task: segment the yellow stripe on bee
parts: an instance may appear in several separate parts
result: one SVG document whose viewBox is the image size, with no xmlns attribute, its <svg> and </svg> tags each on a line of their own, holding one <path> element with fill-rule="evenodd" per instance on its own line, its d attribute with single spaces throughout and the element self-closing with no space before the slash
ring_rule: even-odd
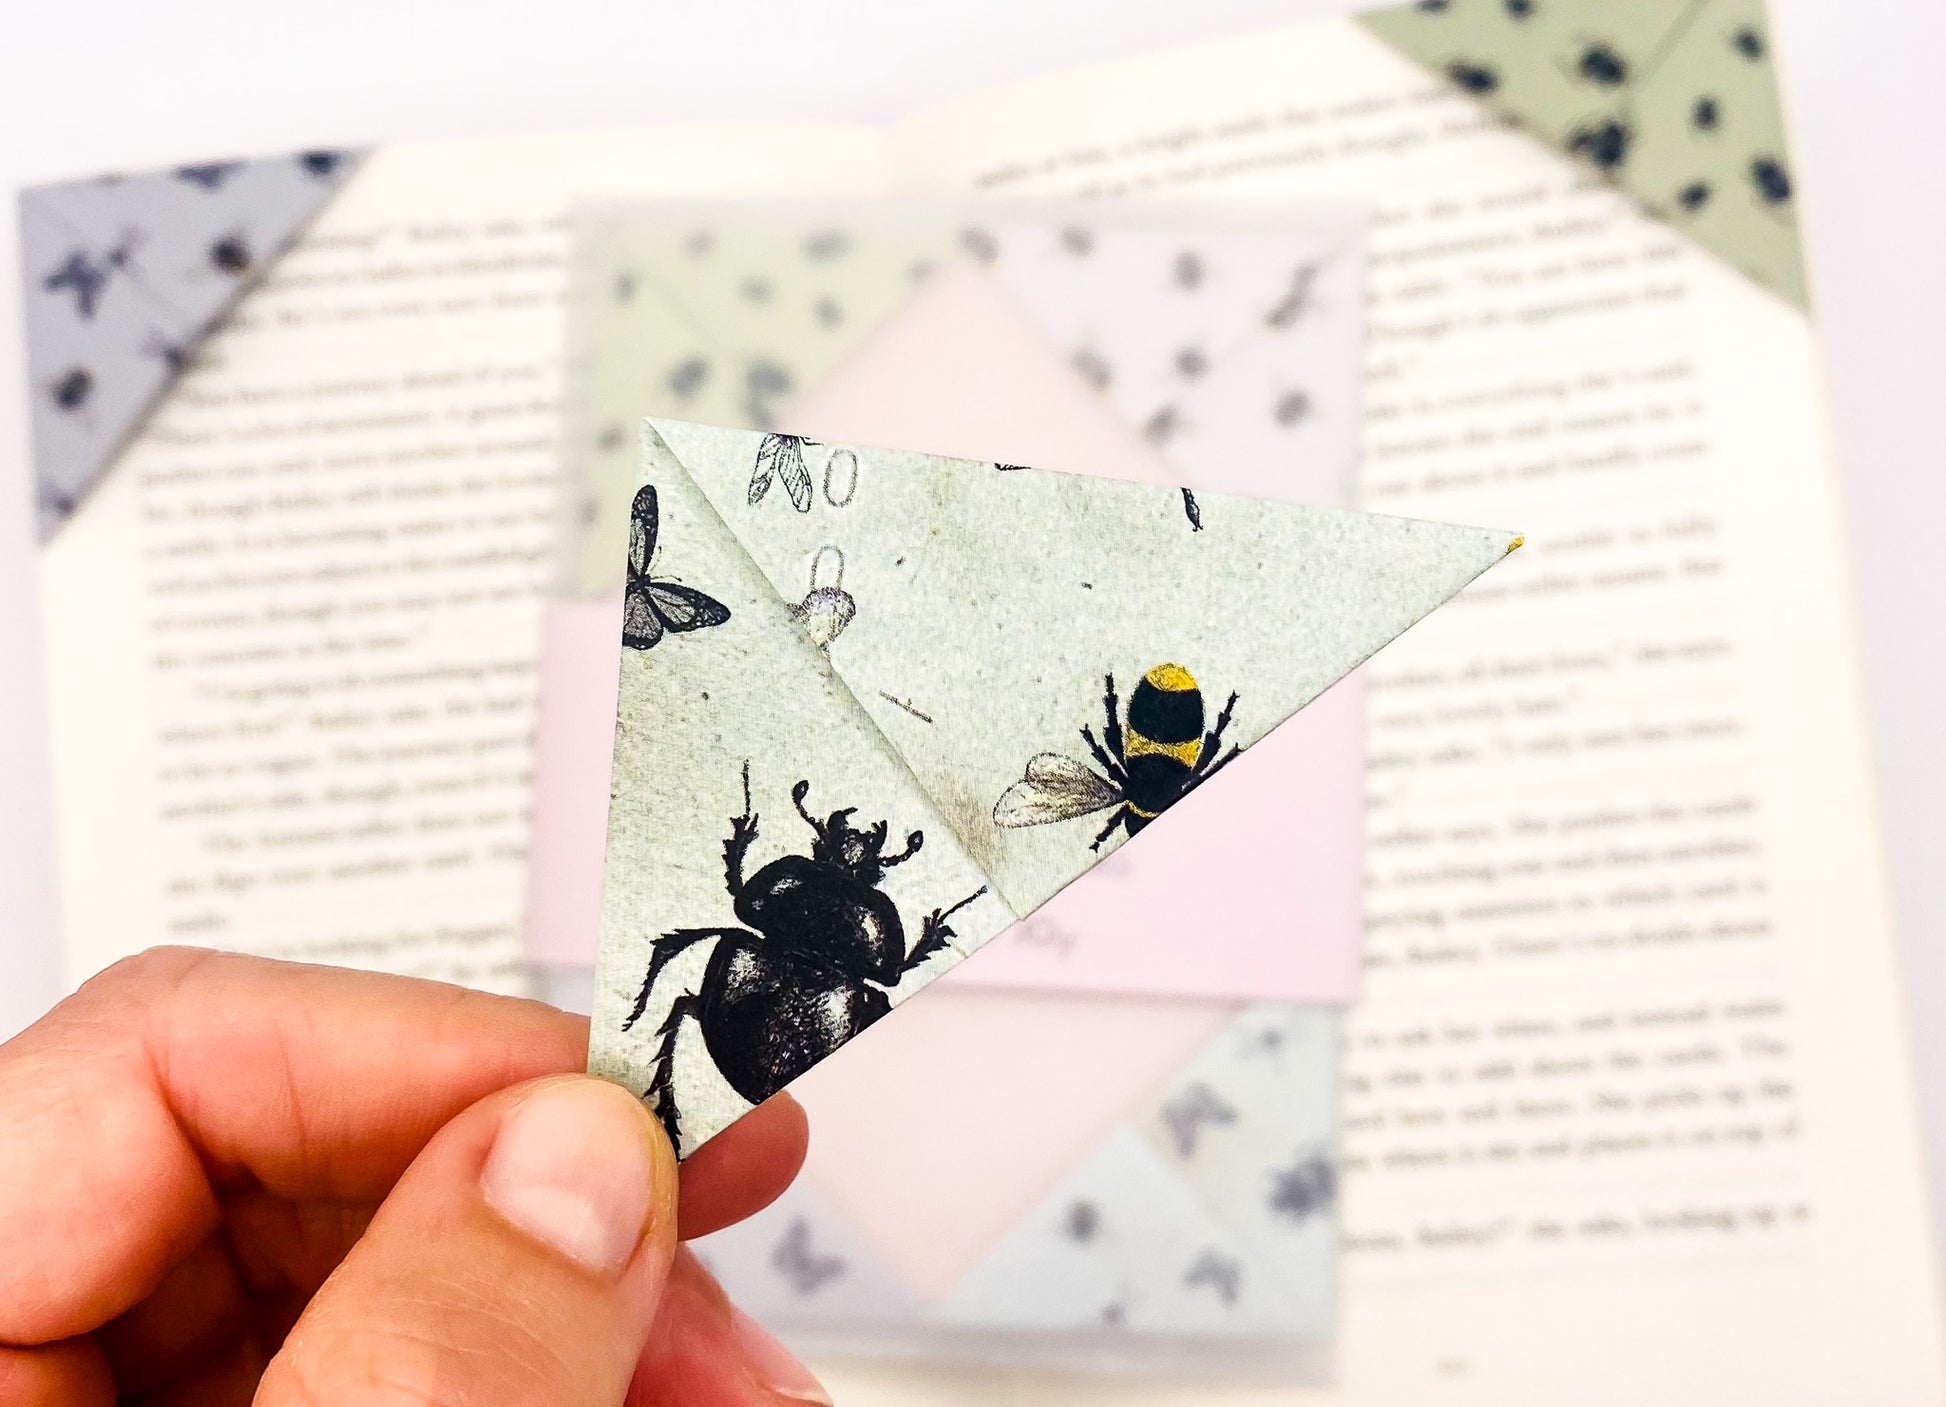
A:
<svg viewBox="0 0 1946 1407">
<path fill-rule="evenodd" d="M 1145 676 L 1148 683 L 1160 690 L 1168 692 L 1188 692 L 1197 690 L 1199 686 L 1188 670 L 1174 663 L 1164 663 L 1151 668 Z"/>
<path fill-rule="evenodd" d="M 1187 766 L 1194 767 L 1199 757 L 1202 744 L 1201 739 L 1193 739 L 1178 743 L 1162 743 L 1150 739 L 1130 728 L 1125 734 L 1123 752 L 1125 759 L 1146 755 L 1160 755 L 1173 758 Z"/>
</svg>

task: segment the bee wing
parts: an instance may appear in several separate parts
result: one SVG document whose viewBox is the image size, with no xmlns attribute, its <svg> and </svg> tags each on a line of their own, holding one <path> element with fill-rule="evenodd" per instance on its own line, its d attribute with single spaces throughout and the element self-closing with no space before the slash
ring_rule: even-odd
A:
<svg viewBox="0 0 1946 1407">
<path fill-rule="evenodd" d="M 1113 783 L 1087 767 L 1061 754 L 1043 753 L 1029 759 L 1023 779 L 1009 786 L 993 808 L 993 821 L 1005 828 L 1020 828 L 1074 818 L 1118 804 L 1123 798 Z"/>
</svg>

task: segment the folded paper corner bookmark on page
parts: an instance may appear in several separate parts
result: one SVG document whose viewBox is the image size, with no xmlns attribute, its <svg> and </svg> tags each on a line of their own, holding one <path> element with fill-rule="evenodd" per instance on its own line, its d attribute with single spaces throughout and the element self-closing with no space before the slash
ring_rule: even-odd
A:
<svg viewBox="0 0 1946 1407">
<path fill-rule="evenodd" d="M 650 1098 L 681 1152 L 692 1150 L 1162 818 L 1162 813 L 1311 700 L 1520 544 L 1516 534 L 1234 497 L 668 420 L 649 420 L 633 504 L 590 1068 Z M 845 584 L 800 593 L 811 563 L 838 554 Z M 849 491 L 833 499 L 813 492 L 835 459 Z"/>
</svg>

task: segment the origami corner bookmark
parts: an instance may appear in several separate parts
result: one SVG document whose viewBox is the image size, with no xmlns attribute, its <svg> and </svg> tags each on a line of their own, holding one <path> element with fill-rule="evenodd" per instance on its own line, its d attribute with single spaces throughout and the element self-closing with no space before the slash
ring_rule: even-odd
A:
<svg viewBox="0 0 1946 1407">
<path fill-rule="evenodd" d="M 1513 534 L 1238 498 L 652 418 L 633 506 L 590 1068 L 644 1095 L 686 1155 L 1149 826 L 1169 806 L 1519 544 Z"/>
</svg>

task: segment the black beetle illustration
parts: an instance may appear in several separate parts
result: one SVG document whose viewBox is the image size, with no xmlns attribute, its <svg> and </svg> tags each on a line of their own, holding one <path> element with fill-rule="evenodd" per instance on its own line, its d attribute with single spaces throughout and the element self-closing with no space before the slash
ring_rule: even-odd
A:
<svg viewBox="0 0 1946 1407">
<path fill-rule="evenodd" d="M 745 881 L 743 865 L 759 827 L 750 800 L 748 763 L 743 770 L 744 806 L 724 844 L 725 878 L 736 918 L 749 927 L 677 929 L 657 939 L 643 986 L 623 1029 L 631 1029 L 644 1013 L 667 963 L 701 942 L 715 943 L 697 993 L 685 990 L 671 1003 L 659 1030 L 654 1074 L 646 1092 L 677 1149 L 680 1115 L 673 1084 L 677 1043 L 683 1021 L 697 1020 L 710 1058 L 729 1085 L 753 1105 L 765 1100 L 890 1010 L 888 990 L 950 943 L 950 917 L 987 892 L 984 885 L 947 910 L 935 909 L 924 919 L 918 943 L 908 952 L 902 922 L 892 899 L 879 888 L 886 870 L 910 860 L 923 846 L 923 832 L 914 829 L 898 853 L 884 854 L 889 826 L 884 820 L 860 829 L 850 822 L 857 808 L 837 809 L 821 822 L 804 809 L 810 783 L 802 779 L 792 788 L 792 802 L 815 836 L 809 857 L 789 853 L 768 863 Z"/>
</svg>

